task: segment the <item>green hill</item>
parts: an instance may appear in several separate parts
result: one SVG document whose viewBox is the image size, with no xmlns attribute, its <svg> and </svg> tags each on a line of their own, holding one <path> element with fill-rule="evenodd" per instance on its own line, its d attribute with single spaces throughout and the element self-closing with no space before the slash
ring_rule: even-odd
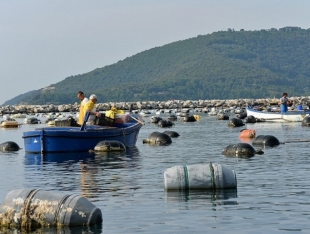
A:
<svg viewBox="0 0 310 234">
<path fill-rule="evenodd" d="M 310 29 L 305 30 L 298 27 L 286 27 L 279 29 L 272 29 L 256 31 L 235 31 L 230 29 L 206 35 L 200 35 L 194 38 L 176 42 L 142 52 L 111 65 L 96 69 L 88 73 L 69 77 L 58 83 L 50 85 L 51 90 L 43 89 L 29 92 L 18 96 L 4 103 L 5 105 L 23 103 L 33 104 L 58 103 L 72 103 L 76 101 L 76 92 L 81 89 L 88 95 L 92 93 L 97 94 L 99 102 L 118 101 L 185 99 L 223 99 L 246 98 L 279 97 L 282 92 L 288 92 L 290 96 L 309 95 L 308 84 L 310 76 Z"/>
</svg>

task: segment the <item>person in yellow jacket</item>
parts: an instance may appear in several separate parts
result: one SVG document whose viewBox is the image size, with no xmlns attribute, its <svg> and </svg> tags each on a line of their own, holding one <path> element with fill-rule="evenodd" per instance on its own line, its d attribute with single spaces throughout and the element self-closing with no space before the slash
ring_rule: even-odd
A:
<svg viewBox="0 0 310 234">
<path fill-rule="evenodd" d="M 80 125 L 80 127 L 83 123 L 84 116 L 85 114 L 84 107 L 85 105 L 88 101 L 88 99 L 87 99 L 82 91 L 78 91 L 77 96 L 77 98 L 81 101 L 80 106 L 79 116 L 78 121 L 78 125 Z"/>
<path fill-rule="evenodd" d="M 94 125 L 96 117 L 100 117 L 101 115 L 100 113 L 96 111 L 95 104 L 97 102 L 97 98 L 95 94 L 93 94 L 89 97 L 89 101 L 85 104 L 84 109 L 84 116 L 87 111 L 91 112 L 87 122 L 85 123 L 88 125 Z"/>
</svg>

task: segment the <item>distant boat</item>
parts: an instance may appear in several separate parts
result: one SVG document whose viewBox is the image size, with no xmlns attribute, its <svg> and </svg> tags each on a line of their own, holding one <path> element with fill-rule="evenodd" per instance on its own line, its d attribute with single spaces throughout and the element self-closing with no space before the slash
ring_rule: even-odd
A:
<svg viewBox="0 0 310 234">
<path fill-rule="evenodd" d="M 91 126 L 85 126 L 88 116 L 85 117 L 83 127 L 50 127 L 38 128 L 33 131 L 28 131 L 23 133 L 25 151 L 29 153 L 45 153 L 68 152 L 84 152 L 93 149 L 99 141 L 110 140 L 115 140 L 121 142 L 127 147 L 131 147 L 135 146 L 140 128 L 142 127 L 142 123 L 137 116 L 130 114 L 127 119 L 129 121 L 125 122 L 114 122 L 112 127 L 95 125 Z M 121 121 L 121 119 L 117 120 Z"/>
<path fill-rule="evenodd" d="M 256 110 L 255 111 L 252 107 L 248 107 L 246 108 L 247 114 L 247 116 L 251 115 L 255 117 L 256 118 L 263 119 L 267 121 L 273 121 L 286 122 L 284 121 L 293 122 L 301 122 L 305 117 L 310 115 L 310 110 L 290 111 L 284 113 L 278 112 L 267 112 Z"/>
</svg>

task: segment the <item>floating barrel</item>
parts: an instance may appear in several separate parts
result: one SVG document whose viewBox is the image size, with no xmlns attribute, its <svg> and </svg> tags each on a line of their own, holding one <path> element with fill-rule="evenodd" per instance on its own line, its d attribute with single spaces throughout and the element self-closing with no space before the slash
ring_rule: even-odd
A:
<svg viewBox="0 0 310 234">
<path fill-rule="evenodd" d="M 255 146 L 264 146 L 271 147 L 276 146 L 280 144 L 279 140 L 275 137 L 271 135 L 260 135 L 258 136 L 254 139 L 252 143 L 254 147 Z"/>
<path fill-rule="evenodd" d="M 176 121 L 177 120 L 177 116 L 175 115 L 171 115 L 167 118 L 171 121 Z"/>
<path fill-rule="evenodd" d="M 256 134 L 256 131 L 253 129 L 242 129 L 240 132 L 239 138 L 255 138 Z"/>
<path fill-rule="evenodd" d="M 173 131 L 165 131 L 162 133 L 166 134 L 172 138 L 175 138 L 180 136 L 177 132 Z"/>
<path fill-rule="evenodd" d="M 256 118 L 254 116 L 250 115 L 245 118 L 244 119 L 244 123 L 256 123 Z"/>
<path fill-rule="evenodd" d="M 217 117 L 218 120 L 229 120 L 229 116 L 226 114 L 218 114 Z"/>
<path fill-rule="evenodd" d="M 234 127 L 244 126 L 244 124 L 242 120 L 237 118 L 233 118 L 231 119 L 227 122 L 228 127 L 229 126 Z"/>
<path fill-rule="evenodd" d="M 18 144 L 12 141 L 6 141 L 8 142 L 1 143 L 0 146 L 0 151 L 18 151 L 20 148 Z"/>
<path fill-rule="evenodd" d="M 121 151 L 126 151 L 126 147 L 121 142 L 117 141 L 101 141 L 94 147 L 94 151 L 97 152 L 104 152 Z"/>
<path fill-rule="evenodd" d="M 249 144 L 245 143 L 240 143 L 233 145 L 229 145 L 224 148 L 222 152 L 223 155 L 230 156 L 241 156 L 249 157 L 254 156 L 256 152 L 254 148 Z"/>
<path fill-rule="evenodd" d="M 153 116 L 150 118 L 150 122 L 153 123 L 158 123 L 161 119 L 162 121 L 162 118 L 158 116 Z"/>
<path fill-rule="evenodd" d="M 197 119 L 193 116 L 189 115 L 185 117 L 183 117 L 183 122 L 195 122 L 196 120 Z"/>
<path fill-rule="evenodd" d="M 162 128 L 167 127 L 172 127 L 174 124 L 169 120 L 160 120 L 158 123 L 158 127 L 164 127 Z"/>
<path fill-rule="evenodd" d="M 219 164 L 211 163 L 209 164 L 199 164 L 184 166 L 176 166 L 166 169 L 164 173 L 164 178 L 165 190 L 192 190 L 196 189 L 201 190 L 213 190 L 218 189 L 237 188 L 237 181 L 235 171 L 227 168 Z"/>
<path fill-rule="evenodd" d="M 302 122 L 302 126 L 310 126 L 310 116 L 306 116 L 303 120 Z"/>
<path fill-rule="evenodd" d="M 172 143 L 171 137 L 168 135 L 164 133 L 157 132 L 153 132 L 145 139 L 143 139 L 143 143 L 157 144 L 160 145 L 167 145 Z"/>
<path fill-rule="evenodd" d="M 102 222 L 102 215 L 101 211 L 85 198 L 77 195 L 70 195 L 48 191 L 44 191 L 36 189 L 26 188 L 25 189 L 11 190 L 6 196 L 0 208 L 0 225 L 12 227 L 12 226 L 30 229 L 37 227 L 45 227 L 62 225 L 71 226 L 78 226 L 89 225 Z"/>
</svg>

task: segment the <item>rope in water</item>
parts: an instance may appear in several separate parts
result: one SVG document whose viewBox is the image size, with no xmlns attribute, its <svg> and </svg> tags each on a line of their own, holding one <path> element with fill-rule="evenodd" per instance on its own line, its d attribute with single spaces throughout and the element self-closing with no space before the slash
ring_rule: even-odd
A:
<svg viewBox="0 0 310 234">
<path fill-rule="evenodd" d="M 295 140 L 290 140 L 282 142 L 281 143 L 281 144 L 290 143 L 295 143 L 306 142 L 310 142 L 310 139 L 295 139 L 297 140 L 293 139 Z"/>
<path fill-rule="evenodd" d="M 214 191 L 216 188 L 214 174 L 214 169 L 211 161 L 209 165 L 210 169 L 211 179 L 211 184 Z"/>
<path fill-rule="evenodd" d="M 184 178 L 185 182 L 184 180 L 185 184 L 185 190 L 189 190 L 189 184 L 188 173 L 187 166 L 183 166 L 184 170 Z"/>
</svg>

